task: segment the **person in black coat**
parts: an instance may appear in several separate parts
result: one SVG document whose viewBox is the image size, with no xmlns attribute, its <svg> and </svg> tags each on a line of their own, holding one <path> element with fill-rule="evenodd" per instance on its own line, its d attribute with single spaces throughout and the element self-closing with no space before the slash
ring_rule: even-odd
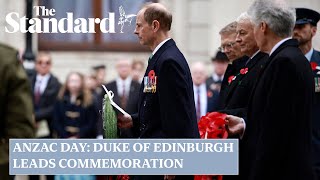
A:
<svg viewBox="0 0 320 180">
<path fill-rule="evenodd" d="M 59 93 L 58 100 L 54 107 L 53 130 L 54 130 L 58 138 L 96 138 L 96 125 L 97 115 L 94 104 L 93 98 L 91 92 L 85 87 L 84 82 L 84 78 L 82 74 L 74 72 L 69 74 L 65 84 L 61 89 Z"/>
<path fill-rule="evenodd" d="M 51 121 L 52 123 L 54 105 L 61 85 L 57 78 L 52 74 L 50 72 L 52 65 L 52 59 L 50 54 L 45 52 L 40 52 L 37 56 L 35 70 L 36 68 L 36 72 L 30 78 L 32 90 L 34 110 L 35 118 L 38 128 L 47 128 L 45 129 L 38 129 L 37 132 L 38 132 L 37 137 L 40 138 L 47 138 L 52 137 L 52 132 Z M 44 123 L 48 126 L 43 126 Z"/>
<path fill-rule="evenodd" d="M 253 26 L 249 15 L 245 12 L 240 15 L 237 20 L 237 24 L 236 33 L 237 31 L 236 42 L 239 44 L 241 52 L 245 55 L 249 57 L 244 66 L 239 70 L 234 73 L 229 75 L 228 80 L 228 84 L 229 88 L 226 95 L 225 102 L 225 107 L 220 111 L 228 114 L 242 117 L 247 116 L 247 109 L 249 100 L 257 78 L 263 67 L 265 63 L 268 58 L 268 54 L 261 52 L 254 37 Z M 240 140 L 239 145 L 239 176 L 224 176 L 224 180 L 239 179 L 245 179 L 248 166 L 246 164 L 248 156 L 247 151 L 247 146 L 245 140 Z M 231 138 L 239 138 L 239 136 L 228 136 Z"/>
<path fill-rule="evenodd" d="M 242 53 L 248 57 L 245 64 L 232 73 L 228 74 L 228 89 L 225 95 L 224 102 L 224 106 L 221 108 L 223 112 L 233 115 L 242 116 L 246 116 L 247 112 L 246 113 L 249 99 L 258 75 L 260 72 L 264 64 L 268 58 L 268 54 L 259 51 L 253 32 L 253 25 L 249 16 L 246 12 L 240 15 L 237 20 L 236 37 L 236 41 L 238 44 Z"/>
<path fill-rule="evenodd" d="M 133 81 L 130 75 L 131 71 L 131 64 L 130 60 L 126 59 L 121 59 L 117 61 L 116 66 L 117 71 L 119 76 L 115 80 L 110 82 L 111 83 L 106 84 L 107 89 L 112 91 L 114 94 L 113 101 L 117 104 L 129 114 L 133 114 L 138 112 L 138 102 L 140 86 L 140 83 Z M 122 138 L 132 138 L 138 136 L 138 135 L 134 133 L 132 128 L 120 128 L 119 132 L 119 136 Z M 114 108 L 116 112 L 117 116 L 118 115 L 122 113 L 120 112 Z M 103 95 L 105 94 L 104 92 Z"/>
<path fill-rule="evenodd" d="M 53 114 L 54 106 L 61 85 L 57 78 L 51 73 L 52 61 L 51 55 L 47 52 L 39 52 L 36 59 L 35 71 L 29 74 L 28 78 L 29 77 L 31 85 L 32 94 L 34 111 L 34 115 L 36 123 L 36 138 L 51 138 L 53 130 L 52 125 Z M 29 178 L 31 180 L 37 180 L 41 177 L 37 175 L 30 175 Z M 49 180 L 53 180 L 55 178 L 49 174 L 45 177 Z"/>
<path fill-rule="evenodd" d="M 158 3 L 152 3 L 145 6 L 140 10 L 137 16 L 135 33 L 140 40 L 140 44 L 148 46 L 153 52 L 150 58 L 143 82 L 141 85 L 138 106 L 138 113 L 130 116 L 123 116 L 119 122 L 119 127 L 129 127 L 133 125 L 139 132 L 139 138 L 199 138 L 199 132 L 196 119 L 193 86 L 190 70 L 186 60 L 183 55 L 177 47 L 174 41 L 169 36 L 169 32 L 172 20 L 172 15 L 164 6 Z M 164 176 L 136 176 L 135 179 L 164 179 Z M 193 176 L 176 176 L 175 179 L 193 179 Z M 173 179 L 173 176 L 166 176 L 167 179 Z"/>
<path fill-rule="evenodd" d="M 244 66 L 247 61 L 247 57 L 242 53 L 239 45 L 236 41 L 237 32 L 236 34 L 237 22 L 235 21 L 231 23 L 230 23 L 220 30 L 219 35 L 220 33 L 221 39 L 221 47 L 219 48 L 221 52 L 225 54 L 229 60 L 229 63 L 225 72 L 224 75 L 223 79 L 221 83 L 221 87 L 219 95 L 218 108 L 219 109 L 224 109 L 226 106 L 226 98 L 230 86 L 229 85 L 228 78 L 233 75 L 234 75 L 241 70 L 240 69 L 244 67 Z"/>
<path fill-rule="evenodd" d="M 266 63 L 264 68 L 260 74 L 249 102 L 247 118 L 242 119 L 231 115 L 227 116 L 227 120 L 228 128 L 230 133 L 237 133 L 243 135 L 243 139 L 248 142 L 247 146 L 248 150 L 247 162 L 248 170 L 246 180 L 267 180 L 271 179 L 278 180 L 288 179 L 293 180 L 313 180 L 311 164 L 311 118 L 312 102 L 314 95 L 314 86 L 312 70 L 307 60 L 298 47 L 298 42 L 290 38 L 293 30 L 295 19 L 295 15 L 293 11 L 283 4 L 268 0 L 258 0 L 253 3 L 248 12 L 252 17 L 254 24 L 254 34 L 258 45 L 261 51 L 269 54 L 269 58 Z"/>
<path fill-rule="evenodd" d="M 207 78 L 206 83 L 208 87 L 209 87 L 211 91 L 216 91 L 220 92 L 221 86 L 222 80 L 223 82 L 224 75 L 228 66 L 229 62 L 229 60 L 225 53 L 221 52 L 222 51 L 217 51 L 215 57 L 211 58 L 211 59 L 213 66 L 213 71 L 212 75 Z"/>
<path fill-rule="evenodd" d="M 320 52 L 312 48 L 312 38 L 315 37 L 317 30 L 317 24 L 320 19 L 320 14 L 313 10 L 305 8 L 296 8 L 296 14 L 297 16 L 295 25 L 293 38 L 297 39 L 299 43 L 299 47 L 303 53 L 309 61 L 312 67 L 314 77 L 315 85 L 315 95 L 313 109 L 312 133 L 313 137 L 312 139 L 313 153 L 312 157 L 313 163 L 313 168 L 317 178 L 315 179 L 320 179 Z"/>
</svg>

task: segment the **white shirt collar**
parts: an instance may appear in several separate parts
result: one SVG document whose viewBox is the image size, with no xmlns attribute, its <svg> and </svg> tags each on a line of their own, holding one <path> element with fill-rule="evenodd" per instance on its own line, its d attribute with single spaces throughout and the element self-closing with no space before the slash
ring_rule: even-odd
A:
<svg viewBox="0 0 320 180">
<path fill-rule="evenodd" d="M 128 77 L 124 80 L 119 77 L 116 80 L 118 95 L 122 96 L 123 94 L 123 83 L 125 87 L 125 93 L 127 94 L 124 94 L 128 97 L 131 84 L 132 79 L 130 76 Z"/>
<path fill-rule="evenodd" d="M 207 109 L 207 91 L 206 84 L 204 83 L 199 86 L 197 86 L 193 85 L 194 91 L 194 95 L 195 105 L 197 109 L 198 95 L 198 91 L 199 89 L 200 97 L 200 116 L 202 116 L 206 115 Z"/>
<path fill-rule="evenodd" d="M 34 89 L 36 92 L 37 88 L 40 88 L 40 93 L 42 94 L 45 90 L 46 88 L 51 75 L 50 74 L 49 72 L 48 74 L 47 74 L 43 76 L 39 74 L 37 74 L 36 79 L 35 85 L 35 89 Z M 39 86 L 41 87 L 38 87 Z"/>
<path fill-rule="evenodd" d="M 251 59 L 252 59 L 261 51 L 259 50 L 253 54 L 250 58 Z"/>
<path fill-rule="evenodd" d="M 286 41 L 290 39 L 292 39 L 292 37 L 288 37 L 288 38 L 283 39 L 276 44 L 272 49 L 269 55 L 270 57 L 274 51 L 282 44 Z"/>
<path fill-rule="evenodd" d="M 219 76 L 215 73 L 212 74 L 212 78 L 215 82 L 220 81 L 224 80 L 223 79 L 223 75 L 221 76 Z"/>
<path fill-rule="evenodd" d="M 168 38 L 166 39 L 157 45 L 155 49 L 153 50 L 152 55 L 156 55 L 155 54 L 161 47 L 161 46 L 169 40 L 172 38 Z"/>
<path fill-rule="evenodd" d="M 314 50 L 313 49 L 312 47 L 310 50 L 310 51 L 305 54 L 305 56 L 308 60 L 310 63 L 312 55 Z"/>
</svg>

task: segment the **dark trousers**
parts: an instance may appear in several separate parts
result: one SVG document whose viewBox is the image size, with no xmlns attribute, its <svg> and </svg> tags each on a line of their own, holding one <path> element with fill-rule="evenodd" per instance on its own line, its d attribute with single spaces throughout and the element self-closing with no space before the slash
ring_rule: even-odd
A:
<svg viewBox="0 0 320 180">
<path fill-rule="evenodd" d="M 40 178 L 40 176 L 38 175 L 29 175 L 29 180 L 39 180 Z M 54 180 L 54 175 L 44 175 L 46 176 L 46 180 Z"/>
<path fill-rule="evenodd" d="M 0 167 L 0 177 L 1 177 L 0 179 L 3 180 L 14 180 L 15 175 L 14 177 L 14 175 L 9 175 L 9 164 L 1 164 Z"/>
</svg>

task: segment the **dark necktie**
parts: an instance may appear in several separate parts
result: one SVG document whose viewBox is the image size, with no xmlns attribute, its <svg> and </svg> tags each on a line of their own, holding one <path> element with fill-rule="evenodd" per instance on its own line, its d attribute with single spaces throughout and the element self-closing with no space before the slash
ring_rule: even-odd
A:
<svg viewBox="0 0 320 180">
<path fill-rule="evenodd" d="M 127 100 L 126 96 L 125 83 L 124 81 L 123 83 L 123 90 L 121 98 L 120 96 L 121 102 L 121 108 L 125 109 L 126 107 Z"/>
<path fill-rule="evenodd" d="M 36 105 L 38 105 L 40 101 L 41 93 L 40 86 L 41 88 L 41 80 L 38 80 L 36 83 L 34 95 L 34 101 Z"/>
<path fill-rule="evenodd" d="M 149 56 L 148 63 L 152 60 L 153 54 L 152 54 Z"/>
</svg>

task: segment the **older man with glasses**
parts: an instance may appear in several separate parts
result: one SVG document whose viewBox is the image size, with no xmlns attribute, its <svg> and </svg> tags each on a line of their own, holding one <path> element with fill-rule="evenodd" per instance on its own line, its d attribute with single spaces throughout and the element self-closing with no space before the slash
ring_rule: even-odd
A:
<svg viewBox="0 0 320 180">
<path fill-rule="evenodd" d="M 248 58 L 249 57 L 245 57 L 243 53 L 241 52 L 239 44 L 236 42 L 236 38 L 237 34 L 236 35 L 237 22 L 232 22 L 221 29 L 219 33 L 221 37 L 221 47 L 219 47 L 219 50 L 224 53 L 225 53 L 229 60 L 229 63 L 224 75 L 221 85 L 219 97 L 219 102 L 218 109 L 222 109 L 226 107 L 226 98 L 229 87 L 228 78 L 232 75 L 234 74 L 244 66 Z"/>
</svg>

